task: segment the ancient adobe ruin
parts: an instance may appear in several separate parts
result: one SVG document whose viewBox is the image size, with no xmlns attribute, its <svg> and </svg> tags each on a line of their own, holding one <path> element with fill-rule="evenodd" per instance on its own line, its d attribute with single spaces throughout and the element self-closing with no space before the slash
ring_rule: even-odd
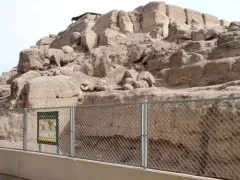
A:
<svg viewBox="0 0 240 180">
<path fill-rule="evenodd" d="M 196 11 L 166 4 L 161 2 L 151 2 L 130 12 L 114 10 L 102 15 L 86 14 L 70 25 L 64 30 L 55 35 L 52 34 L 39 40 L 36 44 L 27 49 L 20 52 L 18 66 L 0 76 L 0 110 L 12 110 L 26 108 L 55 107 L 104 104 L 116 104 L 132 102 L 141 102 L 148 98 L 149 101 L 187 99 L 233 97 L 240 97 L 240 22 L 228 22 L 224 20 L 220 20 L 215 16 L 201 13 Z M 230 117 L 236 117 L 239 112 L 239 103 L 231 101 L 228 105 L 224 104 L 204 106 L 200 109 L 194 106 L 187 110 L 194 114 L 204 114 L 193 122 L 191 117 L 185 117 L 180 122 L 183 126 L 172 127 L 167 123 L 167 127 L 171 129 L 162 128 L 164 119 L 159 114 L 159 109 L 152 110 L 152 116 L 159 117 L 155 119 L 156 126 L 152 125 L 155 136 L 151 138 L 155 141 L 165 141 L 171 144 L 169 151 L 182 154 L 182 149 L 197 151 L 202 132 L 206 130 L 206 126 L 199 125 L 213 123 L 205 118 L 212 109 L 222 115 L 217 118 L 224 122 L 225 127 L 231 127 L 229 131 L 230 135 L 234 134 L 235 139 L 239 142 L 239 122 L 229 122 Z M 126 124 L 118 122 L 116 127 L 104 134 L 97 127 L 94 120 L 86 117 L 88 126 L 79 125 L 77 131 L 80 136 L 86 136 L 90 138 L 94 135 L 114 139 L 117 127 L 118 136 L 126 136 Z M 5 140 L 12 139 L 18 141 L 21 133 L 15 123 L 19 116 L 13 111 L 8 116 L 2 115 L 0 121 L 0 137 Z M 240 156 L 240 152 L 233 152 L 221 157 L 215 157 L 215 152 L 209 151 L 210 156 L 217 161 L 221 161 L 222 168 L 233 166 L 238 167 L 232 161 Z M 127 107 L 115 111 L 115 114 L 108 110 L 109 120 L 124 121 L 128 119 L 136 120 Z M 226 149 L 226 145 L 221 140 L 221 135 L 212 134 L 217 142 L 210 142 L 210 146 L 214 149 Z M 170 119 L 179 116 L 178 112 L 184 112 L 187 108 L 183 106 L 178 108 L 169 107 Z M 134 139 L 139 135 L 134 129 L 138 126 L 133 122 L 128 128 L 127 138 Z M 213 173 L 220 176 L 224 176 L 217 165 L 211 167 L 208 173 Z M 196 144 L 191 144 L 185 139 L 179 138 L 183 129 L 187 129 L 184 136 L 195 140 Z M 98 116 L 102 123 L 108 124 L 104 117 Z M 232 149 L 240 149 L 239 144 L 232 144 Z M 62 133 L 70 124 L 62 124 Z M 122 115 L 123 119 L 116 119 L 116 114 Z M 170 157 L 165 157 L 166 161 L 173 161 Z M 184 148 L 179 149 L 178 142 Z M 85 116 L 93 112 L 85 112 Z M 216 125 L 216 129 L 220 129 L 220 125 Z M 67 118 L 63 116 L 62 123 Z M 92 149 L 85 144 L 86 148 Z M 151 156 L 156 157 L 156 153 Z"/>
</svg>

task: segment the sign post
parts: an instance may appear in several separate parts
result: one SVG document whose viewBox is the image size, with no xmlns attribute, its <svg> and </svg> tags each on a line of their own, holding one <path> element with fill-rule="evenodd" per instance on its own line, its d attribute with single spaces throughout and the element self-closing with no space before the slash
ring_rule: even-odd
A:
<svg viewBox="0 0 240 180">
<path fill-rule="evenodd" d="M 37 143 L 39 143 L 39 150 L 41 153 L 42 149 L 42 144 L 52 145 L 56 145 L 57 147 L 57 152 L 59 155 L 59 124 L 58 113 L 57 111 L 55 112 L 38 112 L 37 115 Z"/>
</svg>

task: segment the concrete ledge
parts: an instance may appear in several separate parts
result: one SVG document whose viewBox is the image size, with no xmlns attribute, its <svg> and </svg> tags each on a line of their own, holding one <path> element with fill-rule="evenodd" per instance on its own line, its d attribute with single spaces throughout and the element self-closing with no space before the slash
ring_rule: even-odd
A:
<svg viewBox="0 0 240 180">
<path fill-rule="evenodd" d="M 14 176 L 19 176 L 19 161 L 20 163 L 19 156 L 20 152 L 19 151 L 15 151 L 7 150 L 0 149 L 0 173 L 2 174 L 6 174 Z"/>
<path fill-rule="evenodd" d="M 23 179 L 18 177 L 12 176 L 1 174 L 0 175 L 0 180 L 26 180 L 28 179 Z"/>
<path fill-rule="evenodd" d="M 34 180 L 79 180 L 97 180 L 95 179 L 102 180 L 136 180 L 134 179 L 143 180 L 167 180 L 165 179 L 172 180 L 212 180 L 209 178 L 203 178 L 194 176 L 151 170 L 145 170 L 141 168 L 118 165 L 77 159 L 66 157 L 62 157 L 51 155 L 41 154 L 37 153 L 25 152 L 12 150 L 0 149 L 0 157 L 1 161 L 0 166 L 0 173 L 12 175 L 25 179 Z M 5 179 L 8 180 L 21 180 L 20 179 L 13 179 Z"/>
</svg>

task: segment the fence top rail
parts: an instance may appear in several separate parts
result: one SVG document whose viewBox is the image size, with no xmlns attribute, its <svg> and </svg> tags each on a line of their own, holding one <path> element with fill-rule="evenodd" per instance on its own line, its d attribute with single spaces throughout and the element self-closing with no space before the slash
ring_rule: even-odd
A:
<svg viewBox="0 0 240 180">
<path fill-rule="evenodd" d="M 228 97 L 226 98 L 218 98 L 194 99 L 186 99 L 168 100 L 155 100 L 157 101 L 152 100 L 144 99 L 141 101 L 132 102 L 126 103 L 105 104 L 94 104 L 84 105 L 70 106 L 56 107 L 52 107 L 34 108 L 29 108 L 29 110 L 38 110 L 43 109 L 41 110 L 48 109 L 56 109 L 63 108 L 61 109 L 72 107 L 81 108 L 98 107 L 108 107 L 119 106 L 136 105 L 140 105 L 144 103 L 151 104 L 171 104 L 184 103 L 199 102 L 203 102 L 220 101 L 225 101 L 230 100 L 228 101 L 240 100 L 240 97 Z"/>
<path fill-rule="evenodd" d="M 151 104 L 173 104 L 182 103 L 201 102 L 220 101 L 225 101 L 230 100 L 228 101 L 240 100 L 240 97 L 229 97 L 225 98 L 210 98 L 202 99 L 204 98 L 198 99 L 185 99 L 167 100 L 152 100 L 144 99 L 140 101 L 125 103 L 106 104 L 97 104 L 83 105 L 71 106 L 53 107 L 49 107 L 31 108 L 24 108 L 26 109 L 31 110 L 35 110 L 54 109 L 66 109 L 72 107 L 82 108 L 97 107 L 110 107 L 119 106 L 136 105 L 140 105 L 144 103 Z M 15 111 L 22 112 L 23 112 L 24 109 L 17 108 L 19 109 L 0 109 L 0 112 L 6 111 L 13 112 L 17 112 Z"/>
</svg>

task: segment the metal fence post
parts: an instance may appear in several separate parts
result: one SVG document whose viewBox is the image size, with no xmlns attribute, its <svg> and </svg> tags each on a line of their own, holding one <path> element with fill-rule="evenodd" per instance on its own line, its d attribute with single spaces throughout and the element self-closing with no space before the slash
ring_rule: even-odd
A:
<svg viewBox="0 0 240 180">
<path fill-rule="evenodd" d="M 71 157 L 75 157 L 75 109 L 77 108 L 73 107 L 70 107 L 70 144 L 71 150 L 70 155 Z"/>
<path fill-rule="evenodd" d="M 146 100 L 142 105 L 141 118 L 142 122 L 141 123 L 142 129 L 142 133 L 141 137 L 142 147 L 141 151 L 142 151 L 141 159 L 142 163 L 141 164 L 143 168 L 147 168 L 148 164 L 147 166 L 148 160 L 148 103 Z"/>
<path fill-rule="evenodd" d="M 27 149 L 27 136 L 28 122 L 28 108 L 25 108 L 23 112 L 23 150 L 26 151 Z"/>
</svg>

